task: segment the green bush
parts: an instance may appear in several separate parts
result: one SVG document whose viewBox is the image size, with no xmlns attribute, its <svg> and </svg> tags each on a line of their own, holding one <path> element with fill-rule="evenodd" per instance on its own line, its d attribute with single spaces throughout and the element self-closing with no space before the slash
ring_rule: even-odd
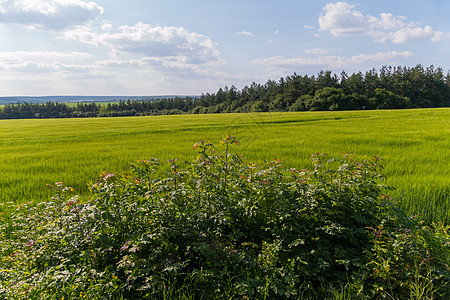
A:
<svg viewBox="0 0 450 300">
<path fill-rule="evenodd" d="M 230 148 L 238 143 L 235 138 L 229 136 L 220 142 L 223 151 L 219 152 L 210 141 L 201 141 L 194 146 L 199 155 L 191 162 L 179 166 L 176 160 L 169 161 L 171 169 L 167 176 L 157 176 L 158 160 L 138 161 L 120 174 L 104 172 L 96 182 L 91 184 L 92 197 L 82 204 L 71 188 L 60 182 L 52 186 L 56 195 L 48 202 L 12 206 L 10 218 L 3 220 L 0 230 L 0 297 L 8 299 L 32 298 L 41 299 L 139 299 L 143 298 L 168 299 L 252 299 L 345 298 L 444 298 L 449 295 L 449 228 L 439 224 L 431 228 L 425 227 L 395 208 L 390 198 L 383 193 L 380 158 L 359 162 L 349 153 L 342 159 L 327 159 L 324 154 L 311 155 L 312 170 L 283 169 L 280 159 L 260 164 L 246 162 L 241 156 L 230 153 Z"/>
</svg>

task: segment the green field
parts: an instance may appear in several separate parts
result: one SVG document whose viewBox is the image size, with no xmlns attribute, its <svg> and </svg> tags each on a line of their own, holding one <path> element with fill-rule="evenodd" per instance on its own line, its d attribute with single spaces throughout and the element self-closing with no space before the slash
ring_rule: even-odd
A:
<svg viewBox="0 0 450 300">
<path fill-rule="evenodd" d="M 308 157 L 315 152 L 327 153 L 330 157 L 340 156 L 342 152 L 349 151 L 364 159 L 377 154 L 384 158 L 385 172 L 388 178 L 387 183 L 397 189 L 390 192 L 403 208 L 428 220 L 450 222 L 450 207 L 449 203 L 450 187 L 450 109 L 421 109 L 415 110 L 278 113 L 189 115 L 113 118 L 73 119 L 0 120 L 0 202 L 17 202 L 39 201 L 50 197 L 45 184 L 60 181 L 75 188 L 81 195 L 88 195 L 88 182 L 95 179 L 102 170 L 120 170 L 137 159 L 160 158 L 163 162 L 168 159 L 190 160 L 195 154 L 191 145 L 202 139 L 218 140 L 228 134 L 237 136 L 242 145 L 235 149 L 250 160 L 272 159 L 277 158 L 282 159 L 287 167 L 306 168 L 311 166 Z"/>
</svg>

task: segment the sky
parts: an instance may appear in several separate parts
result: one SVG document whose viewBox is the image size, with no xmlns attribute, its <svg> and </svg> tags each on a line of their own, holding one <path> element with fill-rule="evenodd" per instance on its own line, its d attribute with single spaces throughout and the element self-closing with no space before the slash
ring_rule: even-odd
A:
<svg viewBox="0 0 450 300">
<path fill-rule="evenodd" d="M 254 82 L 263 84 L 269 80 L 276 80 L 294 74 L 313 76 L 323 70 L 330 70 L 339 75 L 344 70 L 349 74 L 389 65 L 412 67 L 417 65 L 441 67 L 446 74 L 450 69 L 450 0 L 350 0 L 346 1 L 264 0 L 85 0 L 0 0 L 0 96 L 93 95 L 141 96 L 164 95 L 197 95 L 215 92 L 221 87 L 233 85 L 239 89 Z"/>
</svg>

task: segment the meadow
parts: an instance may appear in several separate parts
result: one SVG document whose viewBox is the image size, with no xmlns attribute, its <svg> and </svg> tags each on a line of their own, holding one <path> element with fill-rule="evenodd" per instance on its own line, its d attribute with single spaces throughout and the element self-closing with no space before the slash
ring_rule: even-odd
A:
<svg viewBox="0 0 450 300">
<path fill-rule="evenodd" d="M 286 167 L 311 168 L 310 155 L 317 152 L 327 153 L 329 157 L 342 157 L 343 152 L 352 152 L 360 158 L 369 158 L 375 155 L 383 157 L 384 173 L 387 177 L 386 183 L 396 189 L 388 192 L 402 208 L 429 221 L 443 221 L 450 224 L 449 196 L 450 192 L 450 132 L 449 128 L 450 109 L 436 109 L 356 111 L 340 112 L 259 113 L 243 114 L 182 115 L 141 117 L 76 119 L 0 120 L 0 203 L 12 202 L 19 203 L 44 200 L 51 196 L 45 184 L 59 182 L 74 187 L 82 197 L 89 197 L 88 183 L 95 180 L 103 170 L 117 171 L 121 170 L 137 159 L 160 158 L 163 166 L 169 167 L 168 159 L 190 160 L 195 154 L 191 146 L 203 138 L 217 141 L 229 134 L 237 137 L 242 145 L 233 147 L 234 151 L 253 161 L 281 159 Z"/>
</svg>

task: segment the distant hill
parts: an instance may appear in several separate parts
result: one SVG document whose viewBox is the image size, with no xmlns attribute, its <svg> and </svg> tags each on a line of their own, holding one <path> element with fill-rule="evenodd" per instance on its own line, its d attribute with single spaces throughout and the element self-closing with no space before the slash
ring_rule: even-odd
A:
<svg viewBox="0 0 450 300">
<path fill-rule="evenodd" d="M 18 103 L 22 103 L 26 102 L 31 103 L 44 103 L 49 101 L 54 102 L 64 103 L 97 102 L 117 102 L 121 100 L 147 100 L 151 101 L 163 99 L 179 97 L 184 98 L 188 96 L 182 95 L 164 95 L 162 96 L 42 96 L 30 97 L 26 96 L 4 97 L 0 97 L 0 105 Z M 194 98 L 198 96 L 189 96 Z"/>
</svg>

